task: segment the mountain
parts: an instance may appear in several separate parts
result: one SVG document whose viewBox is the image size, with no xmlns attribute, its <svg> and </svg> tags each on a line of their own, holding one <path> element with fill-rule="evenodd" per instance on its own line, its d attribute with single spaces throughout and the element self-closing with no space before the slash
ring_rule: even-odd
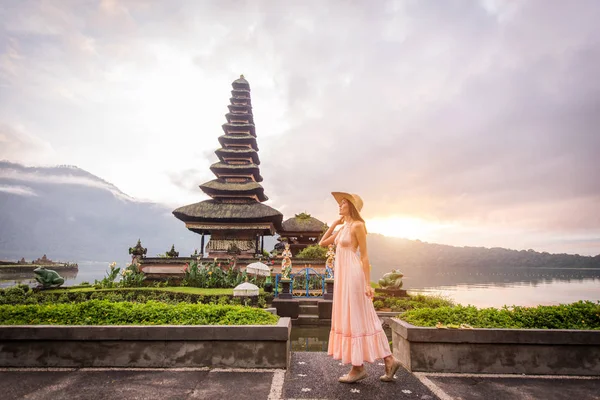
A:
<svg viewBox="0 0 600 400">
<path fill-rule="evenodd" d="M 168 251 L 173 243 L 183 256 L 200 246 L 200 237 L 187 230 L 180 221 L 176 220 L 167 206 L 146 202 L 139 202 L 125 194 L 112 184 L 82 169 L 71 166 L 41 167 L 29 167 L 0 160 L 0 259 L 16 260 L 24 256 L 27 260 L 40 257 L 43 253 L 53 260 L 74 261 L 94 260 L 94 261 L 128 260 L 128 250 L 140 237 L 150 256 Z"/>
<path fill-rule="evenodd" d="M 392 269 L 399 269 L 405 276 L 406 287 L 429 287 L 466 284 L 479 284 L 493 282 L 500 284 L 507 284 L 517 282 L 529 282 L 534 284 L 548 281 L 592 278 L 597 279 L 600 272 L 600 254 L 594 257 L 565 254 L 553 254 L 531 250 L 512 250 L 503 248 L 465 247 L 458 247 L 384 236 L 377 234 L 368 234 L 369 257 L 372 267 L 371 278 L 377 280 Z"/>
</svg>

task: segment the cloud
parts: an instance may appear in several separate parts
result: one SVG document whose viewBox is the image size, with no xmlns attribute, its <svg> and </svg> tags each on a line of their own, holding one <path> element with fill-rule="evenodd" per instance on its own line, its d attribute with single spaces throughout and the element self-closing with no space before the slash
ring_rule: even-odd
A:
<svg viewBox="0 0 600 400">
<path fill-rule="evenodd" d="M 0 159 L 3 159 L 16 161 L 21 160 L 35 160 L 42 163 L 49 159 L 54 152 L 52 147 L 49 143 L 30 133 L 22 127 L 16 127 L 0 122 Z"/>
<path fill-rule="evenodd" d="M 214 161 L 232 80 L 243 72 L 251 84 L 265 193 L 271 198 L 270 205 L 290 215 L 304 210 L 326 221 L 337 212 L 330 190 L 356 191 L 364 197 L 366 218 L 413 217 L 449 224 L 532 232 L 575 233 L 599 231 L 600 182 L 596 177 L 598 169 L 600 84 L 596 77 L 600 62 L 598 15 L 600 5 L 593 0 L 576 3 L 533 1 L 523 3 L 492 0 L 465 2 L 411 1 L 366 3 L 341 1 L 274 2 L 270 1 L 192 2 L 103 1 L 97 4 L 76 2 L 49 3 L 32 0 L 12 3 L 0 12 L 4 24 L 0 32 L 0 118 L 13 133 L 4 137 L 0 156 L 23 161 L 37 155 L 80 166 L 118 185 L 134 196 L 177 205 L 203 193 L 196 186 L 213 178 L 208 168 Z M 32 140 L 20 138 L 15 132 L 26 131 Z"/>
<path fill-rule="evenodd" d="M 36 168 L 26 168 L 22 169 L 10 168 L 0 168 L 0 179 L 19 182 L 31 182 L 47 184 L 54 184 L 77 185 L 103 189 L 108 191 L 118 198 L 129 201 L 136 201 L 122 192 L 113 185 L 97 178 L 93 178 L 76 174 L 53 174 L 45 172 L 39 174 Z M 0 191 L 4 187 L 8 193 L 10 188 L 19 188 L 10 191 L 13 193 L 26 195 L 25 194 L 35 195 L 35 193 L 25 186 L 15 185 L 2 185 Z M 73 171 L 80 172 L 82 171 L 76 168 Z"/>
<path fill-rule="evenodd" d="M 17 195 L 22 196 L 38 196 L 32 188 L 24 186 L 16 185 L 4 185 L 0 184 L 0 192 L 3 192 Z"/>
</svg>

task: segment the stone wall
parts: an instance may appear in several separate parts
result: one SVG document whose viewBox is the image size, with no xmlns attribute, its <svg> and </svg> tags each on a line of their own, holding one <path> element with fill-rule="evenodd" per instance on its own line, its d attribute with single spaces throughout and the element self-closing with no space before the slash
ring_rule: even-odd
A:
<svg viewBox="0 0 600 400">
<path fill-rule="evenodd" d="M 290 345 L 291 319 L 281 317 L 277 325 L 221 326 L 0 326 L 0 367 L 217 367 L 240 368 L 288 368 L 290 359 Z"/>
<path fill-rule="evenodd" d="M 571 375 L 600 375 L 600 331 L 511 329 L 444 329 L 417 327 L 392 317 L 391 322 L 394 354 L 410 372 L 481 373 Z"/>
</svg>

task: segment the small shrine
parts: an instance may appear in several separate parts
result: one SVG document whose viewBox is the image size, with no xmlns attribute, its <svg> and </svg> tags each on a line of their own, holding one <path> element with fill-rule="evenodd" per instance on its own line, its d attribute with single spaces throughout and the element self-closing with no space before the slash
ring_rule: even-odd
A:
<svg viewBox="0 0 600 400">
<path fill-rule="evenodd" d="M 227 122 L 222 127 L 225 134 L 217 138 L 222 147 L 215 151 L 218 161 L 209 168 L 217 178 L 200 185 L 200 189 L 212 199 L 180 207 L 173 211 L 174 216 L 185 223 L 186 228 L 201 235 L 201 250 L 199 254 L 204 255 L 205 235 L 211 235 L 206 248 L 209 257 L 225 257 L 252 258 L 264 251 L 264 235 L 271 236 L 281 229 L 282 213 L 262 203 L 268 199 L 260 182 L 264 179 L 260 176 L 257 140 L 252 110 L 249 84 L 243 76 L 232 83 L 229 111 L 226 115 Z"/>
<path fill-rule="evenodd" d="M 141 245 L 141 241 L 142 240 L 138 239 L 137 243 L 134 247 L 130 247 L 129 249 L 129 253 L 132 257 L 132 261 L 137 260 L 138 260 L 145 257 L 147 253 L 147 248 L 145 248 Z"/>
<path fill-rule="evenodd" d="M 289 243 L 292 254 L 295 256 L 302 250 L 307 247 L 318 243 L 318 239 L 327 228 L 326 224 L 306 213 L 300 213 L 282 223 L 282 230 L 278 231 L 280 235 L 280 240 Z"/>
<path fill-rule="evenodd" d="M 50 265 L 55 264 L 51 259 L 47 258 L 46 254 L 45 253 L 42 257 L 32 261 L 32 264 L 39 265 Z"/>
<path fill-rule="evenodd" d="M 175 251 L 174 244 L 173 244 L 170 250 L 165 253 L 165 256 L 169 258 L 175 258 L 179 257 L 179 252 L 177 251 Z"/>
</svg>

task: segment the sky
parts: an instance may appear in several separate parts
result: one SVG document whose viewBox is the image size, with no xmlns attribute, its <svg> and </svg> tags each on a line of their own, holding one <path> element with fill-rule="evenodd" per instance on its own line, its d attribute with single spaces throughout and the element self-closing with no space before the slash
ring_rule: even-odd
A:
<svg viewBox="0 0 600 400">
<path fill-rule="evenodd" d="M 172 1 L 118 0 L 87 1 L 0 0 L 0 159 L 31 165 L 74 164 L 108 181 L 135 199 L 162 203 L 174 208 L 208 199 L 197 186 L 214 178 L 208 167 L 215 162 L 233 80 L 243 73 L 250 84 L 264 187 L 270 204 L 287 218 L 304 211 L 330 223 L 338 214 L 331 190 L 358 193 L 364 200 L 363 214 L 370 232 L 460 246 L 502 247 L 587 255 L 600 254 L 600 119 L 600 1 L 415 0 L 411 1 Z"/>
</svg>

